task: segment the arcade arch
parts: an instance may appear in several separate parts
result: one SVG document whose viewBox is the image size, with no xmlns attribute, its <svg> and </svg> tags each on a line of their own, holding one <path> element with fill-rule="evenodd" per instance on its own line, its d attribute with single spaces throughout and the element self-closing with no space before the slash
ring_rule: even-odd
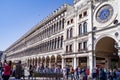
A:
<svg viewBox="0 0 120 80">
<path fill-rule="evenodd" d="M 58 64 L 61 68 L 62 59 L 62 56 L 60 55 L 58 55 L 57 58 L 57 66 Z"/>
<path fill-rule="evenodd" d="M 99 40 L 96 44 L 95 48 L 96 62 L 96 66 L 99 67 L 113 68 L 117 68 L 118 66 L 119 57 L 118 54 L 118 49 L 115 48 L 115 43 L 116 43 L 115 39 L 114 39 L 111 37 L 105 36 L 107 37 L 103 37 L 100 39 Z"/>
<path fill-rule="evenodd" d="M 55 56 L 53 54 L 51 57 L 51 64 L 54 65 L 55 63 Z"/>
<path fill-rule="evenodd" d="M 50 60 L 49 56 L 47 56 L 46 59 L 46 66 L 49 66 Z"/>
</svg>

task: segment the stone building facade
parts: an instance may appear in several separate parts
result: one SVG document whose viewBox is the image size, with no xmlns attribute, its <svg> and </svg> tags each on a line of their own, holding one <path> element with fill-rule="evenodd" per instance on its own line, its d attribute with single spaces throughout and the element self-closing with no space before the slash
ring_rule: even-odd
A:
<svg viewBox="0 0 120 80">
<path fill-rule="evenodd" d="M 74 0 L 74 5 L 71 5 L 65 4 L 58 9 L 52 14 L 46 18 L 34 27 L 17 41 L 7 49 L 6 49 L 5 53 L 6 53 L 7 60 L 11 60 L 15 62 L 15 61 L 22 60 L 23 63 L 27 63 L 28 65 L 32 64 L 37 65 L 41 63 L 45 63 L 43 65 L 50 66 L 56 63 L 62 67 L 66 66 L 72 66 L 75 68 L 78 66 L 82 67 L 86 67 L 90 69 L 91 72 L 94 67 L 107 67 L 105 68 L 119 67 L 120 65 L 120 58 L 119 60 L 120 52 L 120 22 L 119 24 L 120 18 L 120 10 L 119 8 L 120 0 Z"/>
</svg>

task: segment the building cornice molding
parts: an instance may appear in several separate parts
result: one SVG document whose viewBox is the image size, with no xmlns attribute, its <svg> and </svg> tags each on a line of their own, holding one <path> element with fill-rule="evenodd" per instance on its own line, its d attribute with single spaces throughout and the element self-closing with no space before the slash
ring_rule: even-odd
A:
<svg viewBox="0 0 120 80">
<path fill-rule="evenodd" d="M 32 27 L 34 28 L 31 29 L 26 33 L 19 39 L 6 49 L 5 52 L 9 52 L 9 48 L 10 49 L 13 47 L 18 43 L 25 39 L 26 37 L 30 35 L 36 30 L 47 23 L 52 19 L 53 19 L 58 15 L 66 11 L 67 11 L 68 8 L 72 6 L 68 4 L 65 4 L 58 9 L 54 11 L 51 15 L 47 17 L 39 23 L 36 25 Z"/>
</svg>

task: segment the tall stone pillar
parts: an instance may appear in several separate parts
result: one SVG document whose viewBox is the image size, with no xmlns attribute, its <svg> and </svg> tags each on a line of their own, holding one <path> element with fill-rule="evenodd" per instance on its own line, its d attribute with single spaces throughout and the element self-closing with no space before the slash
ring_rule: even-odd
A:
<svg viewBox="0 0 120 80">
<path fill-rule="evenodd" d="M 77 60 L 75 56 L 73 61 L 74 61 L 73 65 L 74 63 L 73 68 L 76 69 L 77 65 Z"/>
<path fill-rule="evenodd" d="M 94 53 L 93 58 L 93 68 L 96 68 L 96 55 Z"/>
<path fill-rule="evenodd" d="M 87 68 L 90 68 L 89 61 L 89 57 L 87 57 Z"/>
<path fill-rule="evenodd" d="M 92 53 L 90 53 L 89 57 L 89 61 L 88 59 L 89 63 L 90 75 L 92 74 L 93 66 L 93 57 Z"/>
<path fill-rule="evenodd" d="M 51 67 L 51 59 L 50 57 L 49 64 L 50 69 Z"/>
<path fill-rule="evenodd" d="M 44 65 L 46 68 L 46 62 L 47 60 L 45 56 L 45 58 Z"/>
<path fill-rule="evenodd" d="M 57 63 L 57 55 L 55 55 L 55 63 Z"/>
</svg>

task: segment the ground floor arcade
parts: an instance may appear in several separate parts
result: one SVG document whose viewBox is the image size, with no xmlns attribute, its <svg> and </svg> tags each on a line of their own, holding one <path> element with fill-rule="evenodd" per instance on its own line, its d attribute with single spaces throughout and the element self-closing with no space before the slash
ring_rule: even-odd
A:
<svg viewBox="0 0 120 80">
<path fill-rule="evenodd" d="M 36 66 L 42 63 L 45 66 L 51 67 L 51 66 L 56 64 L 61 66 L 62 69 L 65 66 L 71 66 L 75 69 L 78 66 L 82 67 L 81 68 L 85 67 L 90 69 L 91 73 L 92 71 L 92 69 L 98 67 L 113 68 L 111 69 L 120 67 L 120 49 L 119 47 L 115 47 L 119 45 L 119 41 L 118 43 L 114 38 L 110 37 L 103 37 L 96 41 L 95 45 L 94 43 L 94 48 L 93 52 L 92 50 L 85 51 L 81 53 L 79 52 L 69 54 L 65 53 L 61 53 L 64 51 L 59 52 L 59 55 L 58 53 L 54 53 L 52 56 L 52 54 L 42 55 L 26 56 L 28 57 L 21 58 L 18 60 L 22 60 L 26 62 L 24 63 L 27 63 L 28 67 L 31 64 Z M 17 59 L 19 58 L 15 59 L 17 60 Z"/>
</svg>

